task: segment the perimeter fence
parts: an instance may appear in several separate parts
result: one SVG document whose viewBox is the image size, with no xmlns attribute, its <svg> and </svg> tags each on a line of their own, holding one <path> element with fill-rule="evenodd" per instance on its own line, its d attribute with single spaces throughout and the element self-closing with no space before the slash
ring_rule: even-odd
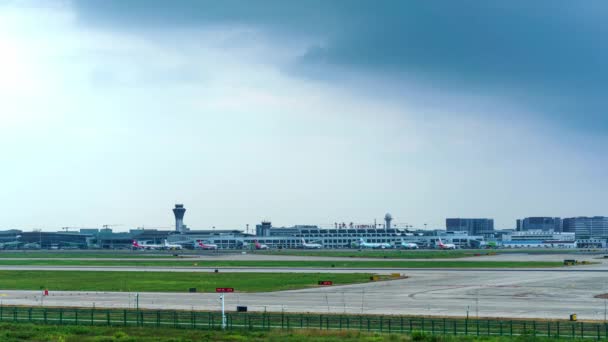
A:
<svg viewBox="0 0 608 342">
<path fill-rule="evenodd" d="M 226 312 L 226 330 L 309 329 L 332 330 L 354 330 L 367 332 L 398 333 L 408 334 L 419 333 L 438 335 L 505 336 L 528 336 L 579 339 L 583 338 L 600 340 L 608 338 L 608 324 L 604 323 L 561 321 L 540 321 L 480 319 L 434 318 L 398 316 L 355 315 L 228 312 Z M 98 326 L 163 327 L 190 329 L 222 329 L 222 315 L 218 312 L 112 309 L 23 307 L 0 306 L 0 322 Z"/>
</svg>

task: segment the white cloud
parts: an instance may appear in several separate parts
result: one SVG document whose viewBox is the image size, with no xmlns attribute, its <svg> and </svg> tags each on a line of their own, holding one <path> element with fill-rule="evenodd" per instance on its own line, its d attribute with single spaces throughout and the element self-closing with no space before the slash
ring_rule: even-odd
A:
<svg viewBox="0 0 608 342">
<path fill-rule="evenodd" d="M 506 225 L 517 215 L 535 214 L 534 208 L 557 216 L 565 208 L 552 184 L 565 183 L 572 177 L 600 178 L 580 167 L 577 150 L 569 150 L 535 123 L 484 118 L 482 99 L 424 93 L 433 103 L 412 102 L 414 90 L 401 97 L 365 92 L 370 81 L 355 77 L 343 85 L 302 79 L 284 73 L 284 66 L 301 54 L 309 42 L 277 43 L 250 28 L 212 28 L 208 30 L 150 32 L 146 35 L 82 27 L 68 7 L 16 8 L 0 10 L 1 47 L 8 50 L 0 70 L 9 75 L 0 84 L 3 89 L 0 134 L 4 157 L 0 177 L 10 180 L 0 196 L 0 205 L 7 210 L 0 226 L 51 227 L 123 223 L 126 227 L 140 225 L 170 225 L 172 201 L 184 202 L 189 209 L 186 222 L 195 227 L 240 227 L 269 216 L 278 224 L 369 221 L 389 210 L 402 222 L 440 226 L 445 215 L 494 216 Z M 523 110 L 491 98 L 507 117 L 510 110 Z M 586 187 L 590 199 L 600 193 Z M 24 201 L 32 212 L 19 211 Z M 568 158 L 578 163 L 557 165 Z M 575 195 L 582 193 L 574 187 L 568 188 Z"/>
</svg>

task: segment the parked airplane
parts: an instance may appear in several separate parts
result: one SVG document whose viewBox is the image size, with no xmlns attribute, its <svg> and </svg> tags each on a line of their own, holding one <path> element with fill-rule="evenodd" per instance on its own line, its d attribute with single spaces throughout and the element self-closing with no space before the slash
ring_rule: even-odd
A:
<svg viewBox="0 0 608 342">
<path fill-rule="evenodd" d="M 316 243 L 306 243 L 305 239 L 303 238 L 300 240 L 302 241 L 302 245 L 304 248 L 311 249 L 319 249 L 324 247 L 320 244 Z"/>
<path fill-rule="evenodd" d="M 438 244 L 439 248 L 442 249 L 456 249 L 456 245 L 451 243 L 444 244 L 440 238 L 439 237 Z"/>
<path fill-rule="evenodd" d="M 402 238 L 401 242 L 400 247 L 406 249 L 417 249 L 420 247 L 415 243 L 409 243 L 405 242 Z"/>
<path fill-rule="evenodd" d="M 218 249 L 218 246 L 215 244 L 207 244 L 202 241 L 203 240 L 198 240 L 197 242 L 197 246 L 200 248 L 205 249 L 214 250 Z"/>
<path fill-rule="evenodd" d="M 261 250 L 268 249 L 270 248 L 268 246 L 264 244 L 260 244 L 257 240 L 254 240 L 255 245 L 255 249 Z"/>
<path fill-rule="evenodd" d="M 137 240 L 133 240 L 132 246 L 134 249 L 138 249 L 157 250 L 161 250 L 166 248 L 165 245 L 151 244 L 139 244 Z"/>
<path fill-rule="evenodd" d="M 359 241 L 359 247 L 366 248 L 379 248 L 383 249 L 390 248 L 394 247 L 391 244 L 387 243 L 368 243 L 363 239 L 361 238 Z"/>
<path fill-rule="evenodd" d="M 164 248 L 170 250 L 179 250 L 183 249 L 183 246 L 178 244 L 171 244 L 166 241 L 168 240 L 164 240 Z"/>
</svg>

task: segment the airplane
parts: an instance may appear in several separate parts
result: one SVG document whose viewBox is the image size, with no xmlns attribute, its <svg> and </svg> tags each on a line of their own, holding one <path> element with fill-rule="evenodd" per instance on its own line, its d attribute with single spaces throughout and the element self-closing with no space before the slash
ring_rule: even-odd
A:
<svg viewBox="0 0 608 342">
<path fill-rule="evenodd" d="M 255 249 L 261 250 L 268 249 L 270 248 L 268 246 L 264 244 L 260 244 L 257 240 L 254 240 L 255 245 Z"/>
<path fill-rule="evenodd" d="M 24 243 L 17 241 L 11 241 L 13 242 L 0 243 L 0 249 L 17 249 Z"/>
<path fill-rule="evenodd" d="M 133 240 L 132 243 L 132 247 L 135 249 L 139 249 L 156 250 L 166 249 L 165 245 L 149 244 L 139 244 L 137 240 Z"/>
<path fill-rule="evenodd" d="M 359 247 L 366 248 L 379 248 L 383 249 L 387 248 L 391 248 L 393 247 L 391 244 L 387 243 L 367 243 L 362 237 L 359 241 Z"/>
<path fill-rule="evenodd" d="M 445 244 L 442 242 L 441 238 L 439 238 L 438 243 L 439 248 L 442 249 L 456 249 L 456 245 L 451 243 Z"/>
<path fill-rule="evenodd" d="M 405 242 L 402 238 L 400 246 L 401 247 L 405 249 L 417 249 L 420 247 L 415 243 L 409 243 Z"/>
<path fill-rule="evenodd" d="M 319 249 L 324 247 L 320 244 L 316 243 L 306 243 L 306 242 L 304 238 L 301 239 L 302 243 L 302 246 L 307 249 Z"/>
<path fill-rule="evenodd" d="M 23 245 L 23 248 L 26 249 L 41 249 L 41 245 L 39 243 L 33 242 L 35 243 L 27 243 Z"/>
<path fill-rule="evenodd" d="M 165 249 L 174 250 L 179 250 L 183 249 L 183 246 L 178 244 L 171 244 L 166 241 L 168 240 L 164 240 L 164 247 Z"/>
<path fill-rule="evenodd" d="M 219 248 L 218 247 L 216 244 L 207 244 L 205 243 L 201 240 L 197 240 L 197 246 L 203 249 L 215 250 Z"/>
</svg>

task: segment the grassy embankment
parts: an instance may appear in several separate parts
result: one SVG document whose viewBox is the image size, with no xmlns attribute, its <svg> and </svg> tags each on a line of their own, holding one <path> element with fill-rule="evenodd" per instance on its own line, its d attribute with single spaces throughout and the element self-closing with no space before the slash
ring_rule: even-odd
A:
<svg viewBox="0 0 608 342">
<path fill-rule="evenodd" d="M 144 252 L 138 251 L 100 251 L 96 252 L 82 251 L 46 251 L 42 250 L 40 251 L 0 251 L 0 258 L 23 258 L 46 259 L 67 259 L 90 258 L 95 258 L 104 259 L 108 258 L 127 259 L 146 259 L 169 258 L 175 258 L 174 254 L 183 254 L 182 257 L 196 257 L 196 254 L 185 254 L 177 252 L 165 251 L 148 251 Z"/>
<path fill-rule="evenodd" d="M 531 268 L 554 267 L 562 266 L 563 262 L 533 261 L 494 261 L 424 260 L 345 260 L 239 260 L 183 260 L 179 261 L 163 260 L 77 260 L 62 260 L 42 259 L 40 260 L 0 260 L 0 265 L 45 266 L 125 266 L 148 267 L 255 267 L 320 268 L 441 268 Z"/>
<path fill-rule="evenodd" d="M 197 292 L 215 292 L 216 287 L 231 287 L 240 292 L 259 292 L 289 290 L 314 287 L 318 287 L 318 281 L 332 280 L 335 285 L 339 285 L 369 282 L 370 274 L 361 273 L 357 274 L 335 274 L 301 273 L 294 274 L 278 273 L 220 273 L 162 272 L 145 272 L 77 271 L 0 271 L 0 290 L 39 290 L 45 288 L 56 291 L 114 291 L 137 292 L 187 292 L 189 288 L 197 288 Z"/>
<path fill-rule="evenodd" d="M 314 342 L 353 342 L 357 341 L 372 342 L 430 341 L 435 342 L 443 341 L 464 342 L 484 341 L 493 342 L 532 341 L 536 342 L 555 341 L 555 337 L 551 339 L 529 336 L 524 336 L 512 338 L 502 337 L 446 336 L 416 333 L 412 335 L 405 335 L 369 333 L 350 331 L 288 330 L 248 331 L 189 330 L 185 329 L 161 328 L 113 327 L 85 326 L 65 326 L 0 323 L 0 341 L 12 342 L 25 341 L 80 342 L 121 341 L 125 342 L 146 341 L 168 342 L 189 341 L 225 341 L 235 342 L 239 341 Z"/>
</svg>

